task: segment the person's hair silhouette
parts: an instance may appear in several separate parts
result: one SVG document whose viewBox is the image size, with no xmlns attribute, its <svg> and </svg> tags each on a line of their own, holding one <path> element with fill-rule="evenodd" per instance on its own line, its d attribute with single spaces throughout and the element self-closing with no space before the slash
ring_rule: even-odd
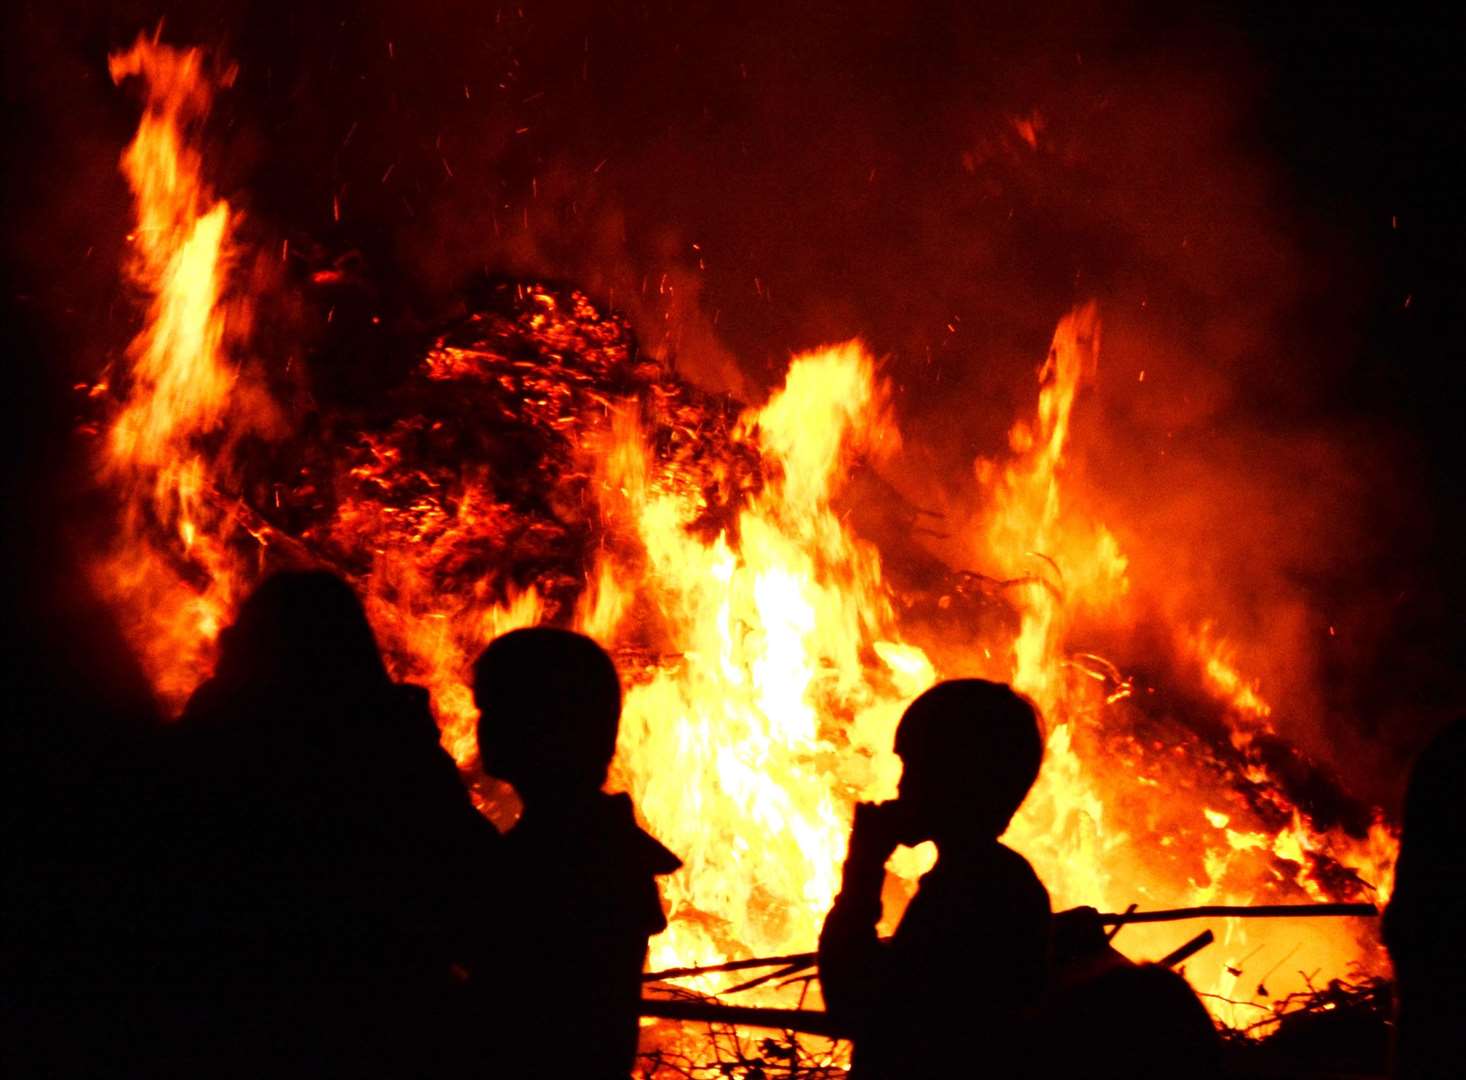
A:
<svg viewBox="0 0 1466 1080">
<path fill-rule="evenodd" d="M 994 838 L 1002 834 L 1038 776 L 1044 750 L 1035 707 L 1008 686 L 978 679 L 963 679 L 939 683 L 918 697 L 902 715 L 893 748 L 902 761 L 899 802 L 911 828 L 924 834 L 917 839 L 962 838 L 969 833 Z"/>
<path fill-rule="evenodd" d="M 840 894 L 825 921 L 819 948 L 820 974 L 828 1010 L 852 1030 L 855 1043 L 854 1077 L 943 1076 L 953 1067 L 951 1033 L 964 1032 L 962 1058 L 1002 1075 L 1024 1024 L 1040 1004 L 1046 983 L 1050 914 L 1047 892 L 1023 858 L 997 842 L 1037 776 L 1042 757 L 1042 738 L 1034 706 L 1007 686 L 977 679 L 942 682 L 922 694 L 906 711 L 896 732 L 895 749 L 904 764 L 898 799 L 888 803 L 857 805 Z M 935 841 L 938 863 L 924 878 L 889 943 L 877 938 L 885 864 L 897 845 Z M 962 994 L 951 993 L 951 978 L 959 972 L 966 981 Z"/>
<path fill-rule="evenodd" d="M 506 836 L 506 869 L 516 886 L 507 894 L 492 958 L 499 980 L 487 988 L 487 1006 L 496 1011 L 503 1036 L 493 1048 L 495 1065 L 503 1076 L 627 1076 L 635 1060 L 641 980 L 649 936 L 666 928 L 656 877 L 679 868 L 678 858 L 637 826 L 629 796 L 601 793 L 615 746 L 621 706 L 620 682 L 610 657 L 591 639 L 565 630 L 537 628 L 512 631 L 489 644 L 474 666 L 474 698 L 480 710 L 478 738 L 484 770 L 513 784 L 524 804 L 523 817 Z"/>
<path fill-rule="evenodd" d="M 588 637 L 560 629 L 539 627 L 512 631 L 496 639 L 482 653 L 474 665 L 474 699 L 480 712 L 478 739 L 484 771 L 512 783 L 526 804 L 542 793 L 557 798 L 599 791 L 614 753 L 621 709 L 621 686 L 613 662 L 603 649 Z"/>
<path fill-rule="evenodd" d="M 379 691 L 390 682 L 377 643 L 359 599 L 348 584 L 336 576 L 322 571 L 285 571 L 269 577 L 241 605 L 234 623 L 222 632 L 213 687 L 231 693 L 247 687 L 274 692 L 306 693 L 315 698 L 334 696 L 352 698 Z"/>
</svg>

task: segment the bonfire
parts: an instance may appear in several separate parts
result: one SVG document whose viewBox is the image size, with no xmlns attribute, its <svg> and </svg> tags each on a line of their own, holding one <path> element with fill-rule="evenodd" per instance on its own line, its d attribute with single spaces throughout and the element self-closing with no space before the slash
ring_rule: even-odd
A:
<svg viewBox="0 0 1466 1080">
<path fill-rule="evenodd" d="M 117 527 L 97 543 L 91 570 L 163 700 L 176 712 L 211 668 L 216 637 L 250 587 L 279 566 L 328 566 L 362 593 L 395 678 L 427 686 L 443 736 L 487 816 L 506 826 L 517 812 L 513 795 L 477 772 L 466 664 L 489 638 L 514 627 L 550 622 L 588 632 L 614 652 L 628 694 L 611 787 L 631 792 L 650 829 L 685 860 L 664 891 L 671 927 L 652 943 L 651 970 L 701 967 L 810 950 L 835 895 L 853 803 L 892 797 L 898 773 L 890 739 L 904 705 L 938 678 L 973 675 L 1010 682 L 1039 705 L 1047 730 L 1044 772 L 1004 840 L 1032 862 L 1060 910 L 1387 901 L 1397 833 L 1382 811 L 1360 803 L 1279 734 L 1267 688 L 1241 668 L 1225 611 L 1199 610 L 1150 634 L 1161 656 L 1109 655 L 1096 628 L 1133 624 L 1128 557 L 1111 529 L 1071 498 L 1072 419 L 1103 356 L 1103 310 L 1087 302 L 1060 319 L 1047 355 L 1033 357 L 1032 401 L 1011 426 L 1008 454 L 950 479 L 979 511 L 958 521 L 902 499 L 903 441 L 880 360 L 856 339 L 790 357 L 782 385 L 758 402 L 705 392 L 639 349 L 634 331 L 607 301 L 561 283 L 485 278 L 464 287 L 464 315 L 426 330 L 406 376 L 365 403 L 331 404 L 305 359 L 266 351 L 254 320 L 270 290 L 340 285 L 326 266 L 304 284 L 264 272 L 274 249 L 242 238 L 239 213 L 212 188 L 202 122 L 231 75 L 218 58 L 146 37 L 110 60 L 114 80 L 141 92 L 142 122 L 122 161 L 138 207 L 130 274 L 146 298 L 146 322 L 123 361 L 85 387 L 95 429 L 95 477 L 114 505 Z M 1185 961 L 1184 972 L 1223 1025 L 1248 1033 L 1307 987 L 1364 983 L 1388 973 L 1372 919 L 1250 921 L 1212 918 L 1213 943 Z M 839 1054 L 744 1031 L 730 1036 L 740 1057 L 824 1067 Z M 1157 923 L 1126 927 L 1115 945 L 1138 959 L 1160 959 L 1202 927 Z M 768 979 L 728 997 L 747 1004 L 818 1009 L 817 982 Z M 921 847 L 896 852 L 886 901 L 888 930 L 932 857 Z M 663 1023 L 646 1028 L 646 1051 L 667 1070 L 697 1057 Z M 912 539 L 922 527 L 960 536 L 965 562 L 941 562 Z M 672 980 L 687 995 L 725 994 L 748 976 L 703 973 Z"/>
</svg>

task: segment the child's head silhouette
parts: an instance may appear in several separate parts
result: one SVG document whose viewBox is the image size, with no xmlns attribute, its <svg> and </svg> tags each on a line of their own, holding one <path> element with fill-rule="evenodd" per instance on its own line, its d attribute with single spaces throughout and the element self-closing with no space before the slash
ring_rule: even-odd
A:
<svg viewBox="0 0 1466 1080">
<path fill-rule="evenodd" d="M 512 631 L 490 642 L 473 665 L 473 693 L 480 714 L 477 735 L 484 770 L 511 783 L 527 804 L 543 793 L 551 798 L 599 791 L 614 753 L 621 706 L 619 678 L 609 655 L 590 638 L 570 631 L 542 627 Z"/>
<path fill-rule="evenodd" d="M 1001 835 L 1038 776 L 1043 744 L 1035 706 L 1006 685 L 978 679 L 962 679 L 938 683 L 910 704 L 898 726 L 894 749 L 903 762 L 899 801 L 907 805 L 913 829 L 925 838 L 941 839 L 990 838 Z"/>
</svg>

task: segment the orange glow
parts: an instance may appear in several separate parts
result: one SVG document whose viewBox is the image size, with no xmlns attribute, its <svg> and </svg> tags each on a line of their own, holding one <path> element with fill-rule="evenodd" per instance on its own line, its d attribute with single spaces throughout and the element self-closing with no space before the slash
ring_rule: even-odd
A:
<svg viewBox="0 0 1466 1080">
<path fill-rule="evenodd" d="M 233 524 L 214 486 L 230 474 L 226 444 L 244 430 L 267 430 L 279 423 L 272 403 L 242 375 L 234 354 L 248 332 L 248 299 L 229 297 L 234 216 L 227 202 L 213 198 L 202 176 L 202 158 L 193 140 L 211 105 L 214 88 L 199 49 L 177 50 L 140 36 L 132 48 L 109 58 L 113 81 L 140 80 L 145 104 L 137 133 L 121 160 L 138 205 L 130 276 L 150 298 L 146 324 L 128 349 L 127 394 L 111 424 L 100 470 L 122 499 L 123 510 L 115 545 L 97 567 L 97 585 L 119 605 L 141 657 L 164 701 L 178 707 L 210 663 L 212 644 L 247 583 L 230 543 Z M 234 74 L 226 70 L 218 79 L 227 84 Z"/>
<path fill-rule="evenodd" d="M 525 287 L 514 329 L 536 343 L 536 361 L 440 339 L 413 377 L 428 386 L 516 386 L 526 413 L 564 441 L 579 498 L 554 503 L 555 520 L 594 520 L 596 542 L 564 596 L 512 577 L 510 563 L 530 544 L 487 466 L 419 462 L 412 455 L 440 429 L 428 415 L 404 415 L 388 429 L 351 431 L 328 519 L 288 538 L 248 507 L 239 482 L 238 436 L 279 432 L 285 423 L 248 363 L 249 299 L 234 284 L 234 212 L 204 184 L 198 131 L 214 90 L 202 54 L 143 39 L 112 61 L 113 79 L 140 78 L 146 101 L 137 136 L 122 162 L 138 201 L 134 276 L 150 303 L 119 388 L 97 473 L 120 500 L 119 531 L 94 568 L 163 698 L 176 709 L 212 666 L 211 644 L 239 599 L 284 552 L 342 570 L 359 589 L 395 677 L 428 686 L 447 747 L 471 776 L 476 756 L 467 666 L 486 641 L 509 629 L 552 619 L 584 629 L 614 652 L 627 692 L 612 785 L 630 791 L 647 824 L 686 864 L 664 887 L 672 925 L 651 947 L 653 968 L 810 949 L 836 892 L 853 802 L 893 797 L 900 769 L 890 743 L 904 705 L 939 677 L 973 674 L 1010 681 L 1039 705 L 1048 728 L 1045 770 L 1005 839 L 1030 859 L 1059 907 L 1111 908 L 1387 897 L 1397 840 L 1381 818 L 1363 840 L 1311 826 L 1256 743 L 1275 729 L 1264 687 L 1239 668 L 1221 613 L 1201 612 L 1174 633 L 1176 679 L 1205 699 L 1229 734 L 1217 744 L 1151 717 L 1131 675 L 1085 646 L 1080 629 L 1134 621 L 1127 557 L 1113 533 L 1074 497 L 1071 420 L 1100 358 L 1100 313 L 1089 303 L 1062 318 L 1039 376 L 1033 415 L 1012 425 L 1006 457 L 976 462 L 972 477 L 983 508 L 966 533 L 967 558 L 1003 579 L 1015 626 L 932 647 L 883 573 L 881 551 L 856 535 L 837 508 L 854 466 L 900 463 L 901 441 L 886 386 L 864 346 L 852 341 L 793 357 L 781 388 L 721 430 L 710 405 L 679 397 L 674 425 L 655 418 L 679 390 L 664 372 L 639 390 L 605 390 L 566 359 L 595 348 L 626 387 L 635 358 L 614 324 L 583 296 Z M 1384 962 L 1366 927 L 1343 921 L 1262 924 L 1228 920 L 1186 970 L 1202 992 L 1248 998 L 1258 974 L 1300 946 L 1269 989 L 1275 997 L 1297 986 L 1296 970 L 1343 976 L 1354 963 L 1376 972 Z M 1189 931 L 1159 926 L 1126 929 L 1116 944 L 1141 959 L 1168 953 Z M 719 431 L 710 454 L 672 453 L 657 440 L 659 422 L 684 435 Z M 890 867 L 907 894 L 931 862 L 931 850 L 899 850 Z M 530 390 L 513 380 L 563 374 L 569 390 Z M 503 824 L 513 805 L 480 791 L 482 807 Z M 1214 1003 L 1221 1019 L 1249 1023 L 1258 1013 Z M 733 492 L 719 516 L 712 491 Z"/>
</svg>

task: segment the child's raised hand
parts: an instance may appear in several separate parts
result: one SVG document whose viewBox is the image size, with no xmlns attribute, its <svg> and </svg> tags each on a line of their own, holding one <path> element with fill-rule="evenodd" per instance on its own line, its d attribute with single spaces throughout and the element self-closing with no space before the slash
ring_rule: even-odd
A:
<svg viewBox="0 0 1466 1080">
<path fill-rule="evenodd" d="M 850 854 L 865 860 L 878 861 L 882 866 L 898 845 L 911 842 L 912 823 L 907 805 L 897 800 L 881 803 L 856 803 L 850 842 Z"/>
</svg>

